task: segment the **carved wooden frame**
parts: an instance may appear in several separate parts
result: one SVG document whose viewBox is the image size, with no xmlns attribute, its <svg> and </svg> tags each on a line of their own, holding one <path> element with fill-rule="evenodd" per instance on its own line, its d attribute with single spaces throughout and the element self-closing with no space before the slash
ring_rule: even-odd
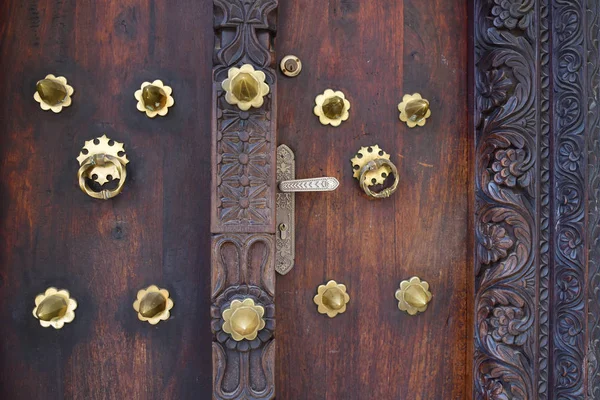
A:
<svg viewBox="0 0 600 400">
<path fill-rule="evenodd" d="M 213 338 L 213 399 L 269 399 L 275 397 L 274 378 L 275 348 L 274 330 L 275 326 L 274 296 L 275 292 L 276 150 L 276 76 L 273 66 L 275 60 L 271 43 L 275 32 L 276 0 L 214 0 L 214 17 L 215 43 L 213 76 L 211 224 L 212 240 L 211 271 L 211 311 Z M 221 85 L 230 67 L 239 67 L 245 63 L 265 73 L 270 92 L 265 98 L 262 106 L 244 111 L 227 103 Z M 236 341 L 223 331 L 223 312 L 235 299 L 252 298 L 255 303 L 264 307 L 265 326 L 254 340 Z"/>
<path fill-rule="evenodd" d="M 600 150 L 598 21 L 600 6 L 596 0 L 475 0 L 471 11 L 473 35 L 473 122 L 475 146 L 475 266 L 474 399 L 579 399 L 600 397 L 600 376 L 598 366 L 598 341 L 600 337 L 600 259 L 599 160 Z"/>
</svg>

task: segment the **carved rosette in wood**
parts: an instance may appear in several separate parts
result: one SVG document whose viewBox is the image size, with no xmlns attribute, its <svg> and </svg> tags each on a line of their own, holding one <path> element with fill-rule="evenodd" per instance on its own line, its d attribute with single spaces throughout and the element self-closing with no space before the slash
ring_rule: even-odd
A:
<svg viewBox="0 0 600 400">
<path fill-rule="evenodd" d="M 579 399 L 600 397 L 598 358 L 600 333 L 600 264 L 599 168 L 600 140 L 598 110 L 599 80 L 598 26 L 599 6 L 596 0 L 475 0 L 473 13 L 475 94 L 474 109 L 476 179 L 475 220 L 475 326 L 474 397 L 478 399 Z"/>
<path fill-rule="evenodd" d="M 274 378 L 275 346 L 274 332 L 275 326 L 274 296 L 275 292 L 275 257 L 276 127 L 275 116 L 276 81 L 273 50 L 270 46 L 274 37 L 277 0 L 214 0 L 215 42 L 213 77 L 212 146 L 212 196 L 211 215 L 212 247 L 212 304 L 211 311 L 213 336 L 213 399 L 270 399 L 275 397 Z M 239 67 L 245 63 L 265 73 L 270 90 L 261 107 L 243 111 L 225 101 L 221 83 L 226 78 L 229 67 Z M 233 301 L 247 299 L 264 308 L 264 326 L 253 340 L 244 339 L 237 341 L 223 330 L 223 312 Z"/>
</svg>

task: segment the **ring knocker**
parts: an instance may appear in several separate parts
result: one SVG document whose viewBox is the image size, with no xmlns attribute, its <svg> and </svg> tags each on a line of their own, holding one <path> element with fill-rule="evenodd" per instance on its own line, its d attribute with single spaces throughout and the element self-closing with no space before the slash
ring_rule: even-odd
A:
<svg viewBox="0 0 600 400">
<path fill-rule="evenodd" d="M 84 146 L 77 159 L 80 165 L 77 175 L 79 186 L 83 192 L 94 198 L 106 200 L 114 197 L 121 193 L 127 176 L 126 169 L 126 165 L 129 161 L 125 153 L 123 144 L 112 140 L 104 135 L 103 136 L 92 140 L 86 141 Z M 92 180 L 101 186 L 108 182 L 118 180 L 117 188 L 111 189 L 103 189 L 99 191 L 93 190 L 88 184 L 88 180 Z"/>
<path fill-rule="evenodd" d="M 399 175 L 396 166 L 389 160 L 390 156 L 376 145 L 372 146 L 362 147 L 351 161 L 354 171 L 354 177 L 359 180 L 360 186 L 367 195 L 373 199 L 377 199 L 390 197 L 397 189 L 399 182 Z M 370 187 L 377 184 L 383 184 L 391 173 L 394 177 L 394 181 L 392 185 L 377 192 L 372 191 Z"/>
</svg>

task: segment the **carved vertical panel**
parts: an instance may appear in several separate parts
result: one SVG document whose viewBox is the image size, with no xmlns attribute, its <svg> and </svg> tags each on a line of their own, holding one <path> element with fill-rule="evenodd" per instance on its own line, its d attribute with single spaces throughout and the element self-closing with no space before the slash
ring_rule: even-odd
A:
<svg viewBox="0 0 600 400">
<path fill-rule="evenodd" d="M 589 211 L 587 224 L 588 264 L 589 285 L 587 292 L 588 317 L 587 380 L 587 394 L 589 399 L 600 399 L 600 369 L 599 365 L 600 351 L 600 113 L 598 109 L 600 98 L 600 5 L 597 0 L 588 0 L 586 14 L 587 24 L 586 35 L 587 67 L 587 121 L 588 139 L 587 143 L 588 167 L 588 207 Z"/>
<path fill-rule="evenodd" d="M 212 245 L 212 305 L 211 310 L 213 338 L 213 399 L 270 399 L 275 397 L 274 378 L 275 344 L 274 336 L 275 322 L 274 298 L 275 290 L 275 256 L 276 128 L 275 115 L 276 77 L 273 69 L 274 55 L 271 45 L 275 30 L 276 0 L 214 0 L 215 47 L 213 77 L 212 154 L 212 184 L 211 229 L 213 234 Z M 270 92 L 261 107 L 242 111 L 226 102 L 221 85 L 230 67 L 238 67 L 247 63 L 265 73 Z M 265 325 L 254 340 L 243 339 L 237 342 L 223 330 L 223 311 L 229 307 L 232 301 L 246 298 L 263 307 Z"/>
<path fill-rule="evenodd" d="M 599 134 L 598 98 L 599 92 L 598 28 L 599 5 L 593 0 L 476 0 L 473 16 L 474 38 L 476 180 L 475 331 L 474 396 L 479 399 L 578 399 L 599 397 L 598 349 L 600 305 L 599 192 Z"/>
</svg>

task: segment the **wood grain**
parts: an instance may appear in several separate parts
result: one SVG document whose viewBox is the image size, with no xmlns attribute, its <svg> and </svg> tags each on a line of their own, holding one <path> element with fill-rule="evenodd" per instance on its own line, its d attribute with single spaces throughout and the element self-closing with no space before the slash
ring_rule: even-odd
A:
<svg viewBox="0 0 600 400">
<path fill-rule="evenodd" d="M 302 60 L 303 72 L 295 79 L 279 79 L 278 142 L 288 145 L 296 154 L 296 177 L 335 176 L 342 182 L 333 193 L 300 193 L 296 195 L 296 263 L 293 270 L 277 280 L 277 397 L 283 399 L 462 399 L 469 396 L 465 390 L 468 354 L 467 297 L 470 253 L 468 204 L 472 191 L 469 186 L 469 139 L 467 125 L 467 4 L 454 0 L 386 2 L 343 1 L 319 2 L 301 0 L 279 4 L 278 55 L 294 54 Z M 360 147 L 374 144 L 384 148 L 398 168 L 401 180 L 398 191 L 388 200 L 368 201 L 353 177 L 349 160 Z M 434 297 L 427 312 L 413 318 L 399 311 L 394 294 L 401 280 L 417 275 L 430 283 Z M 312 113 L 314 97 L 327 88 L 342 90 L 351 103 L 350 119 L 337 128 L 323 127 Z M 347 285 L 351 297 L 346 313 L 331 319 L 318 314 L 312 300 L 318 286 L 331 278 Z M 431 101 L 432 116 L 424 128 L 410 129 L 398 120 L 397 105 L 404 94 L 418 92 Z"/>
<path fill-rule="evenodd" d="M 211 61 L 213 44 L 211 1 L 186 0 L 173 2 L 131 0 L 89 2 L 28 0 L 2 2 L 0 13 L 0 85 L 4 93 L 0 101 L 0 191 L 0 312 L 5 318 L 0 327 L 0 399 L 104 399 L 195 398 L 211 391 L 210 274 L 210 154 Z M 110 202 L 91 199 L 79 190 L 76 180 L 77 156 L 85 140 L 105 134 L 124 143 L 130 160 L 124 192 Z M 43 329 L 31 314 L 34 296 L 52 285 L 69 289 L 79 303 L 75 321 L 61 330 Z M 132 306 L 137 290 L 154 283 L 170 290 L 175 303 L 171 319 L 154 327 L 138 321 Z M 64 75 L 75 88 L 72 106 L 57 115 L 42 111 L 33 99 L 35 83 L 49 73 Z M 133 94 L 145 80 L 161 79 L 172 87 L 176 103 L 166 118 L 149 119 L 136 110 Z"/>
</svg>

